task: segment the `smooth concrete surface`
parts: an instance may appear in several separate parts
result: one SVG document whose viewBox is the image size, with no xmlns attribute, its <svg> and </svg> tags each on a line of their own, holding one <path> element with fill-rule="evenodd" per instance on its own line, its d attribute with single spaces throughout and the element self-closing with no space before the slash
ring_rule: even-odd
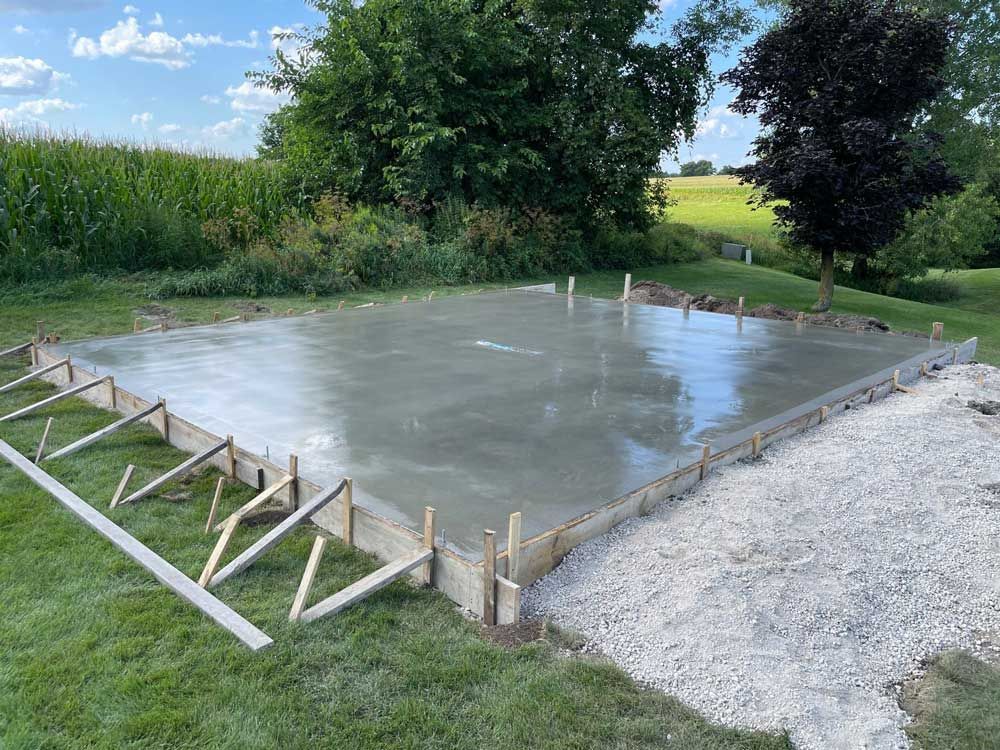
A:
<svg viewBox="0 0 1000 750">
<path fill-rule="evenodd" d="M 426 504 L 437 508 L 438 527 L 451 547 L 479 560 L 483 528 L 494 528 L 503 549 L 509 512 L 522 511 L 523 539 L 558 525 L 698 459 L 705 440 L 718 451 L 829 400 L 830 394 L 860 387 L 860 381 L 945 347 L 917 338 L 851 332 L 782 322 L 696 312 L 546 294 L 513 291 L 253 322 L 191 328 L 63 344 L 56 350 L 115 378 L 118 385 L 146 399 L 166 398 L 172 411 L 280 464 L 296 452 L 302 475 L 327 487 L 353 476 L 355 501 L 418 530 Z"/>
</svg>

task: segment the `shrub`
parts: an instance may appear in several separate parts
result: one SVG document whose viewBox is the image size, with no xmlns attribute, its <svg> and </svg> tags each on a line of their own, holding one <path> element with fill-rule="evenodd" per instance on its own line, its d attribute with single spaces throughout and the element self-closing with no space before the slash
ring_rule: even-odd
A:
<svg viewBox="0 0 1000 750">
<path fill-rule="evenodd" d="M 898 282 L 891 292 L 891 296 L 919 302 L 930 303 L 940 303 L 953 301 L 959 299 L 962 293 L 962 287 L 957 281 L 943 277 L 927 277 L 920 279 L 904 279 Z"/>
</svg>

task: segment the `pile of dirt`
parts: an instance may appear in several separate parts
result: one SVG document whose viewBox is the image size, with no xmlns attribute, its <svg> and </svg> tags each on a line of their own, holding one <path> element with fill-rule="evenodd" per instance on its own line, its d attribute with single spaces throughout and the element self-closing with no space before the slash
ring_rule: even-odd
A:
<svg viewBox="0 0 1000 750">
<path fill-rule="evenodd" d="M 678 308 L 682 308 L 688 305 L 693 310 L 735 315 L 738 308 L 738 301 L 719 298 L 706 294 L 696 295 L 653 281 L 640 281 L 632 286 L 629 297 L 630 302 Z M 890 332 L 890 326 L 875 317 L 847 314 L 827 313 L 805 314 L 804 321 L 812 325 L 840 328 L 870 332 Z M 797 320 L 799 311 L 768 303 L 745 312 L 746 317 L 791 321 Z"/>
<path fill-rule="evenodd" d="M 991 400 L 982 401 L 970 400 L 967 404 L 968 407 L 988 416 L 995 416 L 1000 415 L 1000 401 L 989 401 Z"/>
<path fill-rule="evenodd" d="M 171 308 L 155 303 L 150 303 L 137 308 L 133 311 L 136 316 L 159 323 L 166 321 L 173 321 L 176 317 L 176 312 Z"/>
</svg>

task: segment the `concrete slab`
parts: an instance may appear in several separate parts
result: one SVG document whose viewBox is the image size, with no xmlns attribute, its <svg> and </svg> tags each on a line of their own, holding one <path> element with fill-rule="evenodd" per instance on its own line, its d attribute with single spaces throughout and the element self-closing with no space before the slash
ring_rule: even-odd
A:
<svg viewBox="0 0 1000 750">
<path fill-rule="evenodd" d="M 766 320 L 693 312 L 687 317 L 680 310 L 511 290 L 507 292 L 269 320 L 63 344 L 56 349 L 115 377 L 120 386 L 147 399 L 166 398 L 171 411 L 219 434 L 234 433 L 238 444 L 281 463 L 291 452 L 299 455 L 302 476 L 331 487 L 344 475 L 354 477 L 354 501 L 416 529 L 421 525 L 424 505 L 434 505 L 448 545 L 478 560 L 483 527 L 504 530 L 509 512 L 522 511 L 524 539 L 558 525 L 697 459 L 706 440 L 719 451 L 860 385 L 951 346 L 912 337 L 866 334 Z"/>
</svg>

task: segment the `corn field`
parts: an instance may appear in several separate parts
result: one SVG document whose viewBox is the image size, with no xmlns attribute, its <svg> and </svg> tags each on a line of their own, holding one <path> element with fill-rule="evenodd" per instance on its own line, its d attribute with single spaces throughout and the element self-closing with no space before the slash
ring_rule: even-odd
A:
<svg viewBox="0 0 1000 750">
<path fill-rule="evenodd" d="M 220 254 L 203 237 L 202 224 L 207 220 L 225 218 L 240 209 L 253 214 L 260 234 L 272 233 L 291 207 L 282 189 L 276 166 L 261 160 L 229 158 L 210 154 L 193 154 L 132 143 L 15 132 L 0 128 L 0 282 L 21 281 L 89 271 L 135 271 L 156 268 L 189 268 L 209 263 Z"/>
</svg>

